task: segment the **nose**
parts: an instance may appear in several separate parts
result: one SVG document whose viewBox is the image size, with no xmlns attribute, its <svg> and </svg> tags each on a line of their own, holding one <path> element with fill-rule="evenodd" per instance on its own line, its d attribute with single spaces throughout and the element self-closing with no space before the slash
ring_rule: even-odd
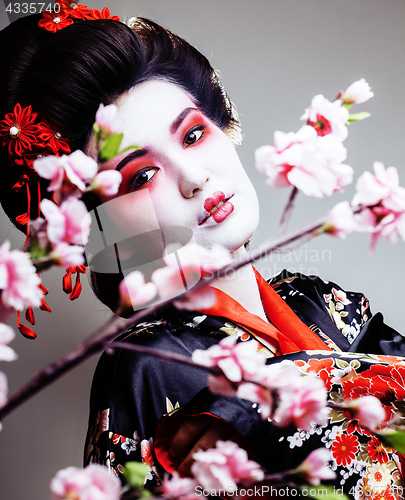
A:
<svg viewBox="0 0 405 500">
<path fill-rule="evenodd" d="M 182 196 L 188 199 L 196 195 L 198 192 L 203 190 L 210 177 L 210 173 L 204 166 L 198 165 L 194 162 L 188 161 L 182 161 L 177 163 L 177 168 L 179 188 Z"/>
</svg>

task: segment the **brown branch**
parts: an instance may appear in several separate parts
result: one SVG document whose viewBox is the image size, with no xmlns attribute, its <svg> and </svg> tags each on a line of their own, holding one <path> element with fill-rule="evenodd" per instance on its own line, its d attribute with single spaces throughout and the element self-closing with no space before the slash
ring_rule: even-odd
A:
<svg viewBox="0 0 405 500">
<path fill-rule="evenodd" d="M 287 228 L 291 217 L 294 206 L 295 199 L 298 193 L 298 189 L 294 186 L 290 194 L 290 196 L 284 209 L 281 217 L 279 229 L 277 233 L 275 234 L 280 235 L 286 234 L 285 233 Z"/>
</svg>

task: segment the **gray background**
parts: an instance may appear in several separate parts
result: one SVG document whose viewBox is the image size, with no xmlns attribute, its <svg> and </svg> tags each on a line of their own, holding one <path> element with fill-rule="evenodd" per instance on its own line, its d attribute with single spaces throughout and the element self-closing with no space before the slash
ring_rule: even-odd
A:
<svg viewBox="0 0 405 500">
<path fill-rule="evenodd" d="M 332 99 L 342 89 L 363 76 L 371 85 L 376 96 L 366 104 L 356 107 L 355 111 L 367 110 L 373 114 L 369 120 L 352 126 L 345 144 L 349 151 L 347 163 L 353 166 L 357 176 L 376 160 L 396 166 L 405 185 L 404 155 L 405 69 L 404 59 L 405 35 L 405 2 L 401 0 L 204 0 L 197 2 L 186 0 L 120 0 L 120 2 L 87 2 L 92 7 L 109 6 L 112 13 L 127 19 L 134 15 L 149 17 L 166 26 L 192 43 L 209 58 L 213 66 L 221 72 L 226 89 L 238 108 L 245 138 L 238 152 L 258 191 L 261 204 L 261 224 L 253 243 L 254 247 L 276 230 L 282 207 L 288 195 L 286 190 L 270 190 L 254 168 L 254 150 L 261 145 L 272 143 L 274 130 L 295 131 L 302 125 L 299 119 L 314 94 L 322 93 Z M 1 459 L 0 484 L 2 498 L 39 500 L 49 498 L 48 482 L 59 469 L 71 465 L 80 466 L 87 423 L 88 394 L 96 359 L 91 359 L 78 369 L 64 377 L 4 420 L 0 440 Z M 352 235 L 345 242 L 323 236 L 284 258 L 267 258 L 256 266 L 267 277 L 285 267 L 318 274 L 351 290 L 362 290 L 370 299 L 373 311 L 383 310 L 387 322 L 399 330 L 403 329 L 402 315 L 404 271 L 404 242 L 393 245 L 381 241 L 372 260 L 368 255 L 368 236 Z M 93 296 L 84 278 L 84 295 L 72 304 L 61 290 L 62 270 L 54 270 L 43 275 L 44 283 L 50 290 L 49 303 L 54 311 L 50 314 L 38 311 L 36 330 L 39 338 L 30 342 L 19 336 L 12 344 L 20 358 L 12 363 L 2 363 L 0 369 L 7 372 L 12 393 L 40 368 L 72 348 L 108 317 L 107 311 Z M 344 194 L 321 200 L 299 197 L 292 222 L 293 227 L 322 215 L 337 202 L 353 195 L 352 185 Z M 15 249 L 22 245 L 22 237 L 1 213 L 1 241 L 9 237 Z M 1 4 L 0 13 L 1 28 L 9 23 Z"/>
</svg>

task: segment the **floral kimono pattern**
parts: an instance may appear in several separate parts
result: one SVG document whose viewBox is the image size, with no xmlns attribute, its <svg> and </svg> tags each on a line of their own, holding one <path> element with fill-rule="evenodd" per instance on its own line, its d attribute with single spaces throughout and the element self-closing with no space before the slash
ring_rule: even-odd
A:
<svg viewBox="0 0 405 500">
<path fill-rule="evenodd" d="M 257 407 L 249 401 L 212 395 L 207 388 L 207 373 L 200 368 L 168 362 L 127 350 L 122 349 L 101 356 L 94 378 L 90 406 L 89 429 L 86 442 L 85 463 L 96 462 L 109 466 L 112 472 L 120 475 L 125 462 L 134 460 L 147 462 L 150 472 L 146 483 L 151 486 L 159 484 L 165 469 L 170 470 L 170 466 L 160 457 L 161 464 L 157 461 L 153 443 L 157 429 L 174 429 L 185 415 L 195 415 L 205 412 L 225 420 L 246 438 L 262 464 L 270 472 L 286 470 L 298 465 L 314 448 L 325 447 L 330 450 L 330 467 L 338 473 L 334 485 L 353 499 L 373 498 L 402 499 L 401 458 L 337 409 L 330 412 L 328 425 L 322 426 L 314 422 L 309 433 L 292 428 L 282 429 L 261 418 Z M 270 283 L 300 319 L 325 341 L 332 351 L 302 351 L 285 355 L 272 352 L 258 337 L 225 317 L 213 316 L 171 308 L 164 310 L 164 317 L 155 317 L 146 322 L 136 325 L 120 337 L 120 341 L 171 351 L 190 357 L 194 349 L 206 349 L 228 335 L 236 335 L 239 343 L 253 339 L 272 363 L 288 360 L 305 373 L 313 370 L 322 379 L 332 401 L 338 401 L 341 397 L 354 398 L 364 394 L 373 394 L 383 402 L 388 417 L 394 411 L 401 413 L 404 409 L 405 389 L 405 362 L 400 356 L 405 354 L 405 343 L 403 337 L 383 323 L 381 313 L 372 317 L 367 299 L 361 294 L 344 291 L 333 283 L 326 283 L 318 278 L 284 273 Z M 369 354 L 356 354 L 365 345 Z M 163 445 L 155 441 L 156 451 Z"/>
</svg>

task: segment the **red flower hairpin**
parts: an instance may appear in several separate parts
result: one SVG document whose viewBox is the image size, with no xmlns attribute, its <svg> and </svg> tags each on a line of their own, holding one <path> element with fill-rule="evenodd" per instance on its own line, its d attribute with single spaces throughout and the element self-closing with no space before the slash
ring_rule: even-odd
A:
<svg viewBox="0 0 405 500">
<path fill-rule="evenodd" d="M 86 6 L 78 3 L 74 1 L 70 2 L 65 0 L 58 0 L 55 4 L 55 9 L 53 12 L 47 11 L 43 11 L 41 20 L 38 22 L 38 26 L 52 32 L 56 32 L 74 23 L 74 19 L 85 20 L 109 19 L 117 21 L 121 21 L 118 16 L 111 16 L 109 9 L 107 7 L 103 8 L 101 12 L 96 9 L 90 9 Z"/>
</svg>

